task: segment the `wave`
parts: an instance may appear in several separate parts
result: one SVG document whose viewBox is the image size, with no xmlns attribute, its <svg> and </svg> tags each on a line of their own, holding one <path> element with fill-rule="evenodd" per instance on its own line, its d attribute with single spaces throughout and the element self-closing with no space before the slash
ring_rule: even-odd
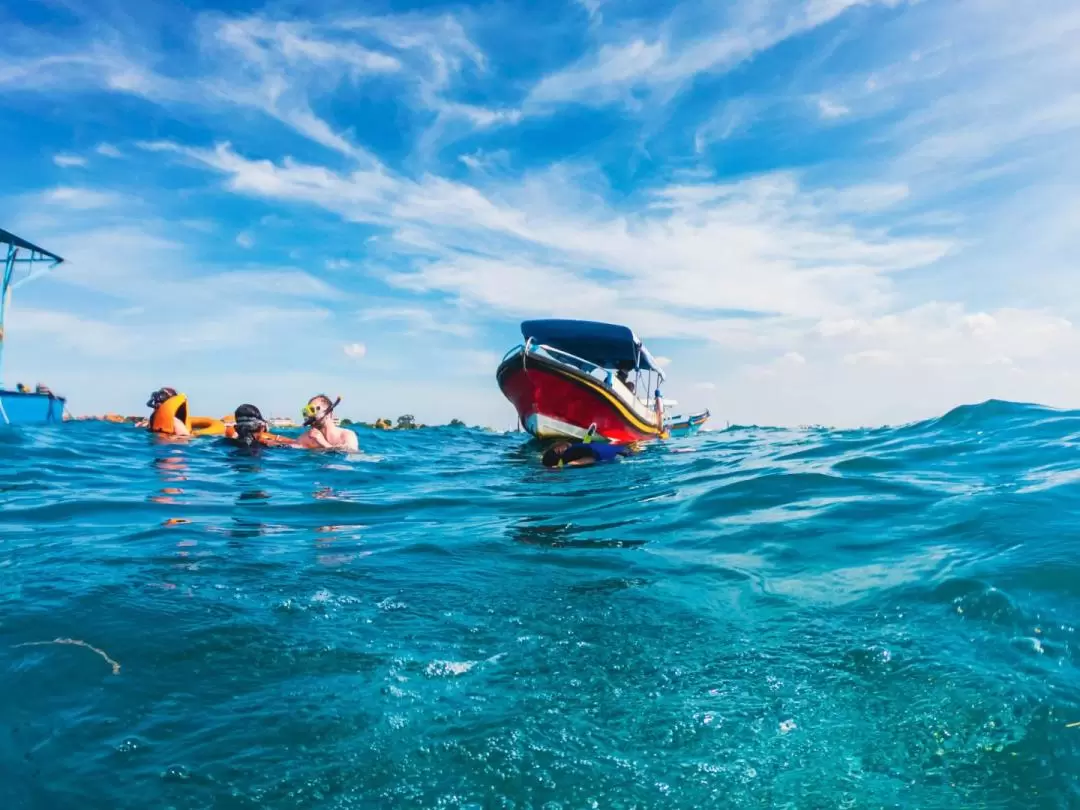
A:
<svg viewBox="0 0 1080 810">
<path fill-rule="evenodd" d="M 522 436 L 462 428 L 359 432 L 368 463 L 315 453 L 281 451 L 242 456 L 210 440 L 171 445 L 128 426 L 82 423 L 0 436 L 0 646 L 9 701 L 0 701 L 0 755 L 7 806 L 347 807 L 352 806 L 780 806 L 1071 807 L 1080 805 L 1074 774 L 1080 764 L 1080 585 L 1074 524 L 1080 509 L 1080 412 L 992 400 L 907 425 L 848 430 L 738 426 L 655 444 L 618 464 L 554 472 L 540 467 L 538 448 Z"/>
</svg>

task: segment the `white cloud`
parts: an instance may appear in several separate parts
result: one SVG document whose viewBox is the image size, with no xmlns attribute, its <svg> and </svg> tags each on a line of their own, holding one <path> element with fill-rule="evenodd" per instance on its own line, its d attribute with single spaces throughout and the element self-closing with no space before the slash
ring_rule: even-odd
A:
<svg viewBox="0 0 1080 810">
<path fill-rule="evenodd" d="M 68 154 L 57 154 L 53 156 L 53 163 L 61 168 L 80 167 L 85 167 L 87 163 L 86 159 L 80 156 Z"/>
<path fill-rule="evenodd" d="M 25 31 L 20 40 L 26 56 L 0 61 L 0 86 L 21 91 L 100 87 L 168 106 L 195 106 L 211 111 L 236 107 L 254 110 L 280 122 L 302 136 L 363 163 L 377 163 L 369 151 L 357 143 L 352 132 L 336 128 L 315 111 L 322 99 L 346 87 L 352 89 L 366 84 L 391 83 L 400 97 L 437 116 L 440 128 L 453 121 L 480 128 L 519 121 L 521 113 L 512 109 L 491 109 L 449 98 L 450 86 L 466 72 L 485 68 L 484 55 L 470 40 L 461 24 L 451 15 L 410 13 L 397 16 L 334 15 L 307 19 L 275 17 L 259 13 L 238 17 L 206 12 L 195 19 L 196 52 L 181 65 L 167 65 L 124 43 L 126 38 L 97 14 L 84 29 L 57 41 L 38 31 Z"/>
<path fill-rule="evenodd" d="M 239 232 L 235 239 L 236 244 L 241 247 L 247 249 L 254 247 L 255 241 L 253 236 L 248 232 Z"/>
<path fill-rule="evenodd" d="M 17 306 L 12 308 L 8 321 L 8 329 L 11 335 L 18 335 L 19 342 L 29 339 L 37 341 L 52 340 L 66 352 L 89 358 L 116 357 L 135 348 L 135 335 L 127 330 L 104 321 L 83 317 L 67 312 Z"/>
<path fill-rule="evenodd" d="M 107 143 L 99 143 L 95 149 L 96 153 L 101 156 L 116 159 L 120 159 L 124 157 L 123 153 L 115 146 Z"/>
<path fill-rule="evenodd" d="M 642 103 L 637 91 L 656 92 L 660 101 L 668 101 L 686 83 L 701 74 L 724 72 L 783 42 L 831 21 L 853 6 L 875 4 L 876 0 L 816 0 L 799 9 L 785 3 L 757 3 L 752 8 L 737 5 L 732 13 L 725 15 L 706 3 L 681 8 L 649 39 L 638 36 L 606 44 L 574 65 L 545 77 L 532 89 L 525 109 L 537 109 L 553 103 L 573 102 L 593 106 L 622 101 L 633 106 Z M 880 0 L 887 5 L 895 5 L 894 0 Z"/>
<path fill-rule="evenodd" d="M 478 150 L 470 154 L 463 154 L 458 156 L 458 160 L 470 169 L 477 172 L 489 172 L 496 169 L 505 169 L 510 165 L 511 157 L 508 150 L 498 150 L 491 152 L 483 150 Z"/>
<path fill-rule="evenodd" d="M 437 313 L 431 310 L 417 307 L 384 306 L 367 308 L 358 315 L 361 321 L 372 323 L 392 323 L 400 325 L 405 334 L 439 333 L 463 337 L 473 334 L 474 328 L 470 325 L 446 316 L 446 313 Z M 396 334 L 399 330 L 396 326 L 394 330 Z"/>
<path fill-rule="evenodd" d="M 822 119 L 835 119 L 849 115 L 851 112 L 850 108 L 843 104 L 827 98 L 818 98 L 817 103 L 818 113 Z"/>
<path fill-rule="evenodd" d="M 57 187 L 42 193 L 43 199 L 49 203 L 79 210 L 85 210 L 106 208 L 117 204 L 120 199 L 119 195 L 109 192 L 77 187 Z"/>
<path fill-rule="evenodd" d="M 891 352 L 877 349 L 871 349 L 849 354 L 844 356 L 843 361 L 850 365 L 864 364 L 887 365 L 894 364 L 897 359 Z"/>
<path fill-rule="evenodd" d="M 888 304 L 892 273 L 933 263 L 949 252 L 950 242 L 939 238 L 895 237 L 878 228 L 860 230 L 851 221 L 849 197 L 867 194 L 862 188 L 803 191 L 795 177 L 781 174 L 732 183 L 703 183 L 658 189 L 651 209 L 628 216 L 590 199 L 583 208 L 567 203 L 564 178 L 558 173 L 483 191 L 476 187 L 428 176 L 418 183 L 379 169 L 341 174 L 313 165 L 246 160 L 225 144 L 209 151 L 160 142 L 147 147 L 176 153 L 225 174 L 229 188 L 254 197 L 313 204 L 353 221 L 394 228 L 393 253 L 428 258 L 413 271 L 392 273 L 388 281 L 398 288 L 421 292 L 440 292 L 506 314 L 543 310 L 553 290 L 583 312 L 602 302 L 623 310 L 651 312 L 651 325 L 677 335 L 718 338 L 731 333 L 730 325 L 717 324 L 706 316 L 715 309 L 740 309 L 779 316 L 824 317 L 846 312 L 873 312 Z M 877 198 L 881 206 L 901 196 L 892 191 Z M 672 308 L 686 310 L 687 317 L 666 317 Z M 616 288 L 595 273 L 621 281 Z"/>
<path fill-rule="evenodd" d="M 576 0 L 581 7 L 585 10 L 592 22 L 597 23 L 601 21 L 601 16 L 600 11 L 602 7 L 609 0 Z"/>
<path fill-rule="evenodd" d="M 343 348 L 345 355 L 353 359 L 360 359 L 366 356 L 367 349 L 364 343 L 352 343 L 350 344 L 346 344 Z"/>
<path fill-rule="evenodd" d="M 718 386 L 714 382 L 701 382 L 694 384 L 694 388 L 699 390 L 710 391 L 716 390 Z"/>
</svg>

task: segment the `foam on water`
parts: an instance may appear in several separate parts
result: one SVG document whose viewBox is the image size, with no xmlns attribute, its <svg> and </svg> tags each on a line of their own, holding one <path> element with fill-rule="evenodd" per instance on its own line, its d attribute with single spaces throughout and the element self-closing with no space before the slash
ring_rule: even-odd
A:
<svg viewBox="0 0 1080 810">
<path fill-rule="evenodd" d="M 245 457 L 209 441 L 170 445 L 128 427 L 79 423 L 41 432 L 0 434 L 0 806 L 5 808 L 738 807 L 1066 808 L 1080 806 L 1080 648 L 1080 542 L 1078 538 L 1080 414 L 993 401 L 902 428 L 838 432 L 741 427 L 655 446 L 615 466 L 546 472 L 520 436 L 451 429 L 360 435 L 367 456 L 353 459 L 284 450 Z"/>
</svg>

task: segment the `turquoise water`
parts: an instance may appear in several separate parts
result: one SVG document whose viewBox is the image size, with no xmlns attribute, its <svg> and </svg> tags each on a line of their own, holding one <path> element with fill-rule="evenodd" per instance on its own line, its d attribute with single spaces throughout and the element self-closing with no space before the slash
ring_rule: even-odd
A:
<svg viewBox="0 0 1080 810">
<path fill-rule="evenodd" d="M 1080 621 L 1080 414 L 992 402 L 904 428 L 838 432 L 739 427 L 660 445 L 616 466 L 550 472 L 521 437 L 447 428 L 409 433 L 361 432 L 362 458 L 278 451 L 248 458 L 206 440 L 184 446 L 165 444 L 127 426 L 75 423 L 33 434 L 0 434 L 0 807 L 9 808 L 915 808 L 1066 808 L 1080 805 L 1080 682 L 1077 625 Z M 90 646 L 40 643 L 67 638 Z"/>
</svg>

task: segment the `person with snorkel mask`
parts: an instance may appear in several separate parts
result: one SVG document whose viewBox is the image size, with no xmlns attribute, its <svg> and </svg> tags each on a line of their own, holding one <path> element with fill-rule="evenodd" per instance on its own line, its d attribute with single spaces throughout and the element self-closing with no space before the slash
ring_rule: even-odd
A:
<svg viewBox="0 0 1080 810">
<path fill-rule="evenodd" d="M 335 424 L 333 416 L 334 409 L 341 401 L 340 396 L 333 402 L 326 396 L 320 394 L 310 399 L 303 409 L 304 425 L 308 430 L 298 439 L 300 446 L 310 449 L 336 449 L 350 451 L 359 451 L 358 438 L 353 431 L 342 428 Z"/>
<path fill-rule="evenodd" d="M 176 415 L 166 419 L 167 425 L 159 424 L 155 426 L 155 422 L 162 421 L 156 419 L 158 411 L 163 405 L 171 399 L 178 396 L 177 391 L 170 387 L 163 387 L 154 392 L 147 401 L 146 406 L 151 409 L 151 417 L 136 424 L 140 427 L 147 427 L 156 432 L 170 433 L 175 436 L 190 436 L 191 432 L 183 420 Z"/>
<path fill-rule="evenodd" d="M 250 404 L 242 404 L 234 411 L 234 424 L 227 429 L 225 440 L 230 444 L 248 449 L 270 446 L 283 446 L 296 447 L 297 443 L 290 437 L 269 433 L 267 422 L 257 407 Z"/>
</svg>

